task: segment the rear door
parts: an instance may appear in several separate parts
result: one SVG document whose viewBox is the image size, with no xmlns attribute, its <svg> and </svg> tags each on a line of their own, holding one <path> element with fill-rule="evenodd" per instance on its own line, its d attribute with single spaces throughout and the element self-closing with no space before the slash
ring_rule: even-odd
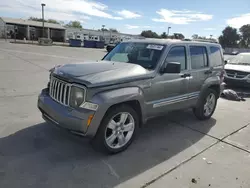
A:
<svg viewBox="0 0 250 188">
<path fill-rule="evenodd" d="M 199 94 L 202 86 L 205 81 L 212 73 L 212 69 L 209 68 L 208 50 L 206 45 L 189 45 L 189 54 L 190 60 L 189 58 L 190 64 L 190 71 L 189 86 L 188 88 L 191 99 L 192 98 L 198 97 Z"/>
</svg>

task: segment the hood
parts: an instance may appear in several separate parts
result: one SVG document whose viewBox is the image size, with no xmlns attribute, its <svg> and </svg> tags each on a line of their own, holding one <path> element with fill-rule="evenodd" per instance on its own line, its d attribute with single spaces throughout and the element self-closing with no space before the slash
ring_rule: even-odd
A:
<svg viewBox="0 0 250 188">
<path fill-rule="evenodd" d="M 85 62 L 77 64 L 68 64 L 58 67 L 54 69 L 53 73 L 70 81 L 70 82 L 74 82 L 74 81 L 83 83 L 89 87 L 94 87 L 102 85 L 116 84 L 124 82 L 128 82 L 133 80 L 137 78 L 138 79 L 145 79 L 151 77 L 153 71 L 149 71 L 139 65 L 134 64 L 117 62 L 107 61 L 98 61 L 96 62 Z"/>
<path fill-rule="evenodd" d="M 250 65 L 244 65 L 230 64 L 226 64 L 225 66 L 225 70 L 233 70 L 245 72 L 249 72 L 250 74 Z"/>
</svg>

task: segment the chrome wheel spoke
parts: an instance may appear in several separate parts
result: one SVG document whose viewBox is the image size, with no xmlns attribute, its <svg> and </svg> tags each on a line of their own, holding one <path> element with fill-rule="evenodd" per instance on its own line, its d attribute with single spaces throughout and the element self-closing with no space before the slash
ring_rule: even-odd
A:
<svg viewBox="0 0 250 188">
<path fill-rule="evenodd" d="M 124 145 L 124 144 L 126 141 L 125 137 L 123 133 L 121 133 L 118 137 L 118 142 L 120 146 Z"/>
<path fill-rule="evenodd" d="M 109 128 L 113 130 L 116 128 L 117 124 L 114 120 L 111 120 L 108 125 L 108 129 Z"/>
<path fill-rule="evenodd" d="M 110 146 L 112 146 L 114 142 L 117 137 L 118 136 L 114 133 L 112 133 L 106 140 L 107 144 Z"/>
<path fill-rule="evenodd" d="M 128 117 L 128 114 L 126 113 L 122 113 L 120 117 L 120 123 L 124 124 L 126 121 Z"/>
<path fill-rule="evenodd" d="M 211 103 L 213 103 L 215 98 L 215 96 L 213 95 L 211 95 L 209 101 Z"/>
<path fill-rule="evenodd" d="M 125 132 L 129 132 L 133 130 L 134 123 L 133 125 L 133 123 L 129 123 L 129 124 L 124 125 L 123 130 Z"/>
<path fill-rule="evenodd" d="M 204 108 L 204 114 L 207 115 L 208 111 L 208 109 L 206 105 Z"/>
</svg>

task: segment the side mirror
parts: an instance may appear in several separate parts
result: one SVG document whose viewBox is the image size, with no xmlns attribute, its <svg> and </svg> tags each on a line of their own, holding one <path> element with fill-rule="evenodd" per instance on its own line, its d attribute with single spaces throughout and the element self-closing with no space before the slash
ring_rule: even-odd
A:
<svg viewBox="0 0 250 188">
<path fill-rule="evenodd" d="M 162 67 L 160 72 L 164 74 L 165 73 L 180 73 L 181 71 L 181 64 L 178 62 L 164 62 L 163 67 Z"/>
<path fill-rule="evenodd" d="M 224 60 L 224 61 L 225 66 L 228 62 L 228 60 Z"/>
</svg>

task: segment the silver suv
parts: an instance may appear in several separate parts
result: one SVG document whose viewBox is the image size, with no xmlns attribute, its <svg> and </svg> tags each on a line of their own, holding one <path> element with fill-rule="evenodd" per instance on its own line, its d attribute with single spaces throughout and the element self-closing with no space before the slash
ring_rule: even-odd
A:
<svg viewBox="0 0 250 188">
<path fill-rule="evenodd" d="M 100 61 L 96 62 L 85 62 L 81 64 L 68 64 L 51 69 L 50 79 L 47 88 L 43 89 L 38 99 L 38 107 L 42 113 L 43 118 L 47 121 L 66 129 L 76 134 L 93 138 L 93 145 L 99 149 L 112 153 L 116 153 L 125 150 L 132 142 L 140 126 L 147 122 L 148 119 L 162 115 L 170 111 L 187 108 L 192 108 L 195 115 L 199 120 L 205 120 L 210 118 L 214 112 L 220 94 L 224 71 L 224 63 L 222 55 L 222 49 L 220 45 L 216 43 L 173 40 L 160 40 L 146 39 L 123 42 L 118 45 Z"/>
</svg>

